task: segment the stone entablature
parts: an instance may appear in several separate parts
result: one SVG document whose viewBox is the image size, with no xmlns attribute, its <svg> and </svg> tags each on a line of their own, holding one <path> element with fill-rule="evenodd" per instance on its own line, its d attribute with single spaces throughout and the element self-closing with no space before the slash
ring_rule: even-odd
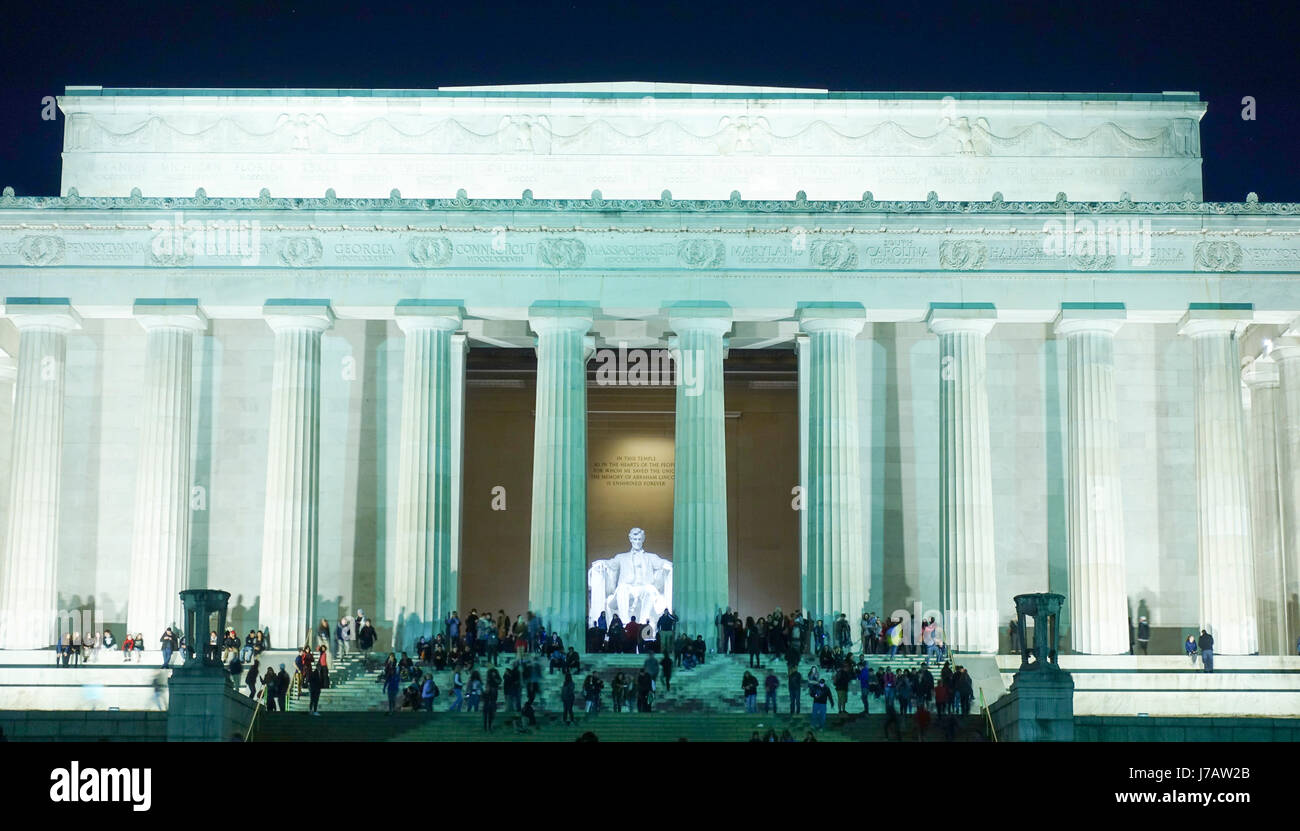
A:
<svg viewBox="0 0 1300 831">
<path fill-rule="evenodd" d="M 670 85 L 598 84 L 410 91 L 162 90 L 70 87 L 58 102 L 67 119 L 62 187 L 97 195 L 120 194 L 134 184 L 149 192 L 180 194 L 202 186 L 215 194 L 252 197 L 262 187 L 299 196 L 334 187 L 347 196 L 375 197 L 395 188 L 420 196 L 445 196 L 468 179 L 483 194 L 502 198 L 531 186 L 540 197 L 568 197 L 600 188 L 612 196 L 641 196 L 665 185 L 691 198 L 719 198 L 735 189 L 763 198 L 781 197 L 802 186 L 817 198 L 846 198 L 868 183 L 888 198 L 919 198 L 940 180 L 952 196 L 973 199 L 999 188 L 1015 198 L 1047 199 L 1064 185 L 1088 199 L 1114 198 L 1123 190 L 1154 200 L 1201 195 L 1199 122 L 1206 108 L 1193 92 L 1138 95 L 864 93 Z"/>
</svg>

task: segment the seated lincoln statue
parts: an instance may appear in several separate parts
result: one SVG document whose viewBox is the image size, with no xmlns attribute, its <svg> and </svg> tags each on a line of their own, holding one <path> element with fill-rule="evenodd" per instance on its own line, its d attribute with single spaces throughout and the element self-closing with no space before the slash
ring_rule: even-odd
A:
<svg viewBox="0 0 1300 831">
<path fill-rule="evenodd" d="M 604 611 L 608 623 L 616 613 L 624 625 L 634 616 L 639 623 L 648 623 L 654 631 L 661 613 L 671 607 L 672 581 L 672 562 L 644 550 L 645 532 L 640 528 L 632 528 L 629 533 L 630 550 L 608 559 L 594 561 L 589 568 L 588 581 L 590 594 L 589 623 L 593 625 Z"/>
</svg>

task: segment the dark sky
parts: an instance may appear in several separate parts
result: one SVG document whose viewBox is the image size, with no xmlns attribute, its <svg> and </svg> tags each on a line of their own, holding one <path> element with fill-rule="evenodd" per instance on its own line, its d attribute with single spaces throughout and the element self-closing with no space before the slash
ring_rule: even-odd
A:
<svg viewBox="0 0 1300 831">
<path fill-rule="evenodd" d="M 81 5 L 38 1 L 6 4 L 0 26 L 0 185 L 13 185 L 20 195 L 57 194 L 63 123 L 40 120 L 40 98 L 62 93 L 66 84 L 149 87 L 429 88 L 452 85 L 562 81 L 647 80 L 816 87 L 844 90 L 1159 92 L 1197 90 L 1210 107 L 1202 125 L 1205 191 L 1210 200 L 1237 200 L 1253 189 L 1265 201 L 1300 201 L 1300 104 L 1300 27 L 1291 3 L 1224 2 L 1216 6 L 1040 0 L 1031 3 L 978 0 L 960 5 L 859 2 L 847 4 L 706 0 L 634 5 L 621 0 L 556 4 L 462 1 L 455 6 L 431 0 L 410 10 L 341 3 L 208 0 L 190 7 L 184 2 L 99 2 Z M 1256 98 L 1257 120 L 1241 119 L 1243 95 Z"/>
</svg>

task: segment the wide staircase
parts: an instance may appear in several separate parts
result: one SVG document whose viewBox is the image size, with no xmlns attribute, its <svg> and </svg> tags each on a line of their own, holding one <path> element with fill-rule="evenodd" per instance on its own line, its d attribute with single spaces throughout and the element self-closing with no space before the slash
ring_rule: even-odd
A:
<svg viewBox="0 0 1300 831">
<path fill-rule="evenodd" d="M 535 703 L 538 725 L 521 732 L 517 714 L 506 712 L 504 698 L 499 703 L 493 732 L 484 731 L 481 713 L 449 713 L 451 671 L 434 673 L 441 692 L 433 713 L 402 711 L 389 716 L 373 655 L 369 666 L 356 654 L 331 666 L 331 687 L 321 693 L 320 717 L 307 716 L 308 696 L 290 697 L 288 713 L 260 715 L 254 739 L 277 741 L 572 741 L 590 730 L 602 741 L 743 741 L 772 729 L 779 735 L 787 730 L 799 741 L 810 731 L 811 698 L 803 692 L 800 715 L 789 716 L 785 663 L 764 661 L 761 669 L 753 670 L 760 680 L 757 714 L 745 714 L 741 680 L 748 664 L 748 655 L 711 656 L 694 670 L 675 669 L 669 690 L 659 678 L 650 714 L 612 711 L 611 681 L 618 670 L 632 680 L 647 655 L 583 655 L 581 670 L 573 675 L 576 688 L 575 725 L 562 725 L 559 695 L 562 672 L 550 673 L 544 660 L 541 692 Z M 912 717 L 900 716 L 900 730 L 886 732 L 883 700 L 872 698 L 870 715 L 862 715 L 857 681 L 849 687 L 848 715 L 837 714 L 835 705 L 828 708 L 827 728 L 817 733 L 818 741 L 872 741 L 890 739 L 941 741 L 948 736 L 936 717 L 924 736 L 918 736 Z M 985 724 L 977 709 L 973 715 L 955 719 L 952 731 L 955 741 L 985 741 Z M 586 714 L 581 685 L 592 671 L 605 682 L 599 713 Z M 761 684 L 771 666 L 781 681 L 776 715 L 761 713 L 764 697 Z M 874 672 L 888 666 L 898 671 L 922 666 L 922 658 L 903 656 L 870 660 Z M 504 672 L 514 656 L 501 655 L 497 670 Z M 799 668 L 806 678 L 812 664 L 806 661 Z M 477 669 L 483 676 L 488 670 L 481 661 Z"/>
</svg>

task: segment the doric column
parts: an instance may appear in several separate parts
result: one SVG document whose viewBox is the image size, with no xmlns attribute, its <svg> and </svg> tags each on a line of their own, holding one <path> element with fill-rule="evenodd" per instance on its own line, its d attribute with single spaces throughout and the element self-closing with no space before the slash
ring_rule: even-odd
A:
<svg viewBox="0 0 1300 831">
<path fill-rule="evenodd" d="M 726 306 L 668 309 L 669 326 L 676 334 L 675 471 L 673 497 L 673 603 L 683 633 L 712 635 L 715 616 L 729 606 L 729 588 L 724 387 L 723 378 L 724 336 L 731 328 L 731 311 Z"/>
<path fill-rule="evenodd" d="M 588 332 L 594 319 L 590 308 L 558 305 L 530 308 L 529 324 L 537 337 L 537 377 L 530 547 L 529 609 L 541 617 L 547 631 L 558 631 L 566 644 L 584 645 L 586 624 L 586 362 L 592 344 Z"/>
<path fill-rule="evenodd" d="M 928 319 L 929 327 L 939 338 L 940 350 L 939 376 L 940 392 L 940 585 L 947 642 L 957 651 L 995 653 L 998 646 L 998 629 L 989 423 L 986 381 L 986 337 L 996 321 L 996 311 L 989 305 L 942 306 L 933 303 Z"/>
<path fill-rule="evenodd" d="M 64 403 L 65 360 L 67 332 L 79 328 L 80 318 L 67 302 L 29 301 L 9 301 L 4 310 L 20 331 L 11 449 L 10 506 L 3 561 L 0 565 L 0 649 L 34 649 L 51 646 L 58 607 L 57 576 L 58 536 Z"/>
<path fill-rule="evenodd" d="M 1255 653 L 1258 641 L 1247 466 L 1237 336 L 1252 318 L 1250 310 L 1231 308 L 1197 308 L 1188 311 L 1179 332 L 1191 338 L 1194 358 L 1195 439 L 1197 487 L 1197 536 L 1201 627 L 1211 631 L 1217 653 L 1245 655 Z"/>
<path fill-rule="evenodd" d="M 1280 484 L 1283 560 L 1286 582 L 1288 629 L 1285 643 L 1293 649 L 1300 632 L 1300 613 L 1296 599 L 1300 594 L 1300 336 L 1300 326 L 1293 325 L 1286 337 L 1275 340 L 1269 356 L 1278 365 L 1279 389 L 1276 404 L 1278 468 Z"/>
<path fill-rule="evenodd" d="M 300 301 L 268 302 L 263 313 L 274 333 L 274 367 L 267 458 L 267 480 L 262 559 L 259 624 L 269 628 L 274 649 L 295 649 L 310 641 L 317 585 L 318 537 L 320 385 L 321 335 L 335 319 L 328 304 Z"/>
<path fill-rule="evenodd" d="M 1283 562 L 1280 490 L 1278 471 L 1277 402 L 1279 396 L 1279 374 L 1277 364 L 1267 355 L 1256 359 L 1242 370 L 1242 381 L 1249 393 L 1246 416 L 1250 486 L 1251 527 L 1255 569 L 1255 581 L 1259 636 L 1259 652 L 1263 655 L 1289 655 L 1286 619 L 1286 578 Z"/>
<path fill-rule="evenodd" d="M 7 532 L 10 507 L 9 501 L 13 428 L 15 382 L 17 378 L 17 361 L 4 350 L 0 348 L 0 556 L 3 556 L 5 536 Z"/>
<path fill-rule="evenodd" d="M 459 305 L 401 304 L 396 308 L 397 322 L 405 335 L 398 485 L 397 528 L 393 573 L 398 625 L 398 644 L 409 651 L 420 634 L 431 636 L 456 604 L 457 578 L 452 556 L 453 460 L 460 448 L 452 442 L 454 333 L 460 328 L 463 315 Z"/>
<path fill-rule="evenodd" d="M 799 313 L 800 328 L 806 336 L 808 406 L 806 426 L 807 464 L 804 499 L 806 518 L 806 562 L 801 593 L 812 618 L 823 620 L 829 632 L 840 613 L 846 614 L 854 631 L 868 599 L 870 572 L 864 540 L 869 539 L 861 504 L 862 480 L 859 457 L 861 442 L 858 412 L 856 340 L 865 323 L 865 311 L 859 304 L 806 306 Z"/>
<path fill-rule="evenodd" d="M 194 300 L 183 304 L 142 301 L 135 304 L 135 316 L 146 332 L 145 377 L 138 408 L 140 427 L 126 630 L 144 635 L 150 645 L 156 642 L 167 626 L 182 624 L 180 591 L 188 588 L 189 568 L 193 333 L 205 330 L 207 320 Z"/>
<path fill-rule="evenodd" d="M 1126 317 L 1123 308 L 1080 308 L 1064 306 L 1056 325 L 1056 333 L 1066 341 L 1067 393 L 1069 603 L 1072 607 L 1070 632 L 1072 651 L 1087 654 L 1115 655 L 1128 653 L 1130 645 L 1127 617 L 1126 568 L 1121 475 L 1119 468 L 1118 422 L 1114 375 L 1114 335 Z"/>
</svg>

